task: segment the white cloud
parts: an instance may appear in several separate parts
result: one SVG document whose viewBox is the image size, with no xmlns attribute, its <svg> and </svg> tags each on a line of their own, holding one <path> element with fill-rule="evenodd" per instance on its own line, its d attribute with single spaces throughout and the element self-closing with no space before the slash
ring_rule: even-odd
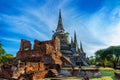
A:
<svg viewBox="0 0 120 80">
<path fill-rule="evenodd" d="M 108 36 L 108 42 L 106 42 L 110 45 L 120 45 L 120 21 L 110 29 L 111 31 L 111 35 Z"/>
<path fill-rule="evenodd" d="M 95 12 L 95 16 L 94 14 L 89 21 L 89 25 L 86 26 L 89 27 L 90 27 L 89 30 L 92 34 L 91 38 L 94 38 L 92 39 L 96 38 L 98 41 L 99 43 L 99 41 L 106 44 L 100 45 L 95 43 L 91 43 L 91 44 L 90 46 L 88 42 L 88 45 L 86 42 L 86 52 L 91 53 L 87 55 L 92 55 L 92 53 L 93 53 L 97 50 L 109 47 L 110 46 L 116 45 L 120 45 L 120 37 L 119 39 L 120 35 L 120 30 L 119 32 L 120 28 L 120 17 L 118 17 L 119 16 L 118 14 L 120 14 L 120 10 L 118 10 L 118 6 L 117 8 L 113 9 L 113 11 L 112 11 L 108 14 L 107 15 L 105 9 L 102 9 L 100 12 L 96 13 Z M 115 16 L 117 15 L 117 17 Z M 88 46 L 90 47 L 87 47 Z"/>
<path fill-rule="evenodd" d="M 41 32 L 40 33 L 40 29 L 35 29 L 37 28 L 35 27 L 40 25 L 36 23 L 35 24 L 33 20 L 28 18 L 24 16 L 18 16 L 20 17 L 14 16 L 2 15 L 5 21 L 10 25 L 12 25 L 8 27 L 10 28 L 6 28 L 9 30 L 13 32 L 18 34 L 22 34 L 31 38 L 40 39 L 41 37 L 44 41 L 44 39 L 49 39 L 48 36 Z"/>
<path fill-rule="evenodd" d="M 70 18 L 68 19 L 70 19 L 68 24 L 70 24 L 68 28 L 67 27 L 67 31 L 71 33 L 70 36 L 74 36 L 73 35 L 74 30 L 76 30 L 78 38 L 78 42 L 79 41 L 81 40 L 83 43 L 85 51 L 86 52 L 88 56 L 94 55 L 95 51 L 99 50 L 100 49 L 106 48 L 112 45 L 120 45 L 120 30 L 119 32 L 120 28 L 120 13 L 119 6 L 118 6 L 112 10 L 112 11 L 108 13 L 108 9 L 105 7 L 102 8 L 102 9 L 95 13 L 90 16 L 90 17 L 83 19 L 82 15 L 78 17 L 73 18 L 73 15 L 68 17 Z M 76 15 L 74 11 L 73 13 L 70 14 L 72 14 Z"/>
<path fill-rule="evenodd" d="M 3 20 L 7 22 L 11 26 L 7 29 L 18 34 L 22 34 L 30 38 L 35 39 L 45 40 L 50 38 L 48 34 L 51 34 L 52 30 L 55 30 L 57 26 L 58 16 L 58 11 L 61 7 L 62 11 L 63 23 L 66 30 L 67 31 L 70 33 L 70 37 L 74 35 L 74 30 L 76 30 L 78 38 L 78 44 L 80 40 L 81 41 L 82 41 L 84 46 L 85 52 L 89 55 L 87 56 L 93 55 L 96 50 L 107 47 L 111 45 L 119 45 L 120 43 L 120 21 L 120 12 L 119 7 L 117 7 L 110 12 L 108 14 L 108 10 L 107 7 L 104 7 L 100 10 L 88 17 L 83 14 L 79 12 L 79 13 L 72 7 L 66 7 L 66 4 L 69 3 L 69 0 L 64 0 L 60 2 L 56 3 L 54 1 L 48 0 L 44 5 L 40 6 L 36 7 L 38 8 L 28 7 L 23 9 L 19 9 L 22 11 L 23 15 L 19 16 L 10 16 L 2 14 L 0 15 L 2 16 L 1 20 Z M 4 38 L 2 39 L 19 42 L 18 41 L 14 39 Z"/>
<path fill-rule="evenodd" d="M 1 39 L 5 40 L 14 42 L 19 43 L 20 43 L 20 40 L 18 39 L 8 38 L 4 37 Z"/>
</svg>

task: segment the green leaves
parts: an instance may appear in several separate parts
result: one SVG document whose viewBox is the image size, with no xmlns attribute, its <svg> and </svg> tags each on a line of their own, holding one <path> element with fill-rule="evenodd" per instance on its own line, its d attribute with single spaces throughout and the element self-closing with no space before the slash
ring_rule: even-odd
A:
<svg viewBox="0 0 120 80">
<path fill-rule="evenodd" d="M 2 47 L 2 43 L 0 41 L 0 56 L 1 56 L 5 55 L 5 51 Z"/>
<path fill-rule="evenodd" d="M 111 46 L 105 49 L 103 49 L 96 51 L 95 55 L 96 59 L 97 62 L 105 64 L 108 63 L 110 64 L 111 62 L 114 66 L 115 67 L 120 60 L 119 57 L 120 59 L 120 46 Z"/>
<path fill-rule="evenodd" d="M 2 43 L 0 41 L 0 64 L 2 62 L 3 63 L 7 62 L 9 60 L 14 58 L 15 57 L 11 54 L 7 54 L 3 48 L 2 47 Z"/>
<path fill-rule="evenodd" d="M 4 63 L 8 61 L 9 60 L 13 59 L 15 57 L 13 55 L 9 54 L 5 54 L 4 56 L 0 56 L 0 62 Z"/>
</svg>

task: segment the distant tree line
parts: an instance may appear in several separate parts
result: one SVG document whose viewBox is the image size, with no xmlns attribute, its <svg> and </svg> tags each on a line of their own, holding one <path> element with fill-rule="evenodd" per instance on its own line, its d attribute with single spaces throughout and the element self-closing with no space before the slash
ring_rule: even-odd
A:
<svg viewBox="0 0 120 80">
<path fill-rule="evenodd" d="M 91 56 L 90 59 L 91 63 L 95 65 L 106 67 L 107 66 L 115 68 L 117 68 L 119 64 L 120 67 L 120 46 L 111 46 L 105 49 L 101 49 L 96 51 L 95 53 L 95 57 Z"/>
<path fill-rule="evenodd" d="M 7 52 L 3 49 L 1 41 L 0 43 L 0 63 L 4 63 L 8 61 L 9 60 L 13 59 L 15 57 L 11 54 L 5 53 Z"/>
</svg>

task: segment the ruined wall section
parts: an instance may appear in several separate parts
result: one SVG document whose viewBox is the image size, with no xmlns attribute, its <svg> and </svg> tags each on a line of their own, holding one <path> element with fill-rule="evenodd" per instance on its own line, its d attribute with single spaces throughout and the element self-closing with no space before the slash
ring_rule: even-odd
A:
<svg viewBox="0 0 120 80">
<path fill-rule="evenodd" d="M 30 41 L 24 40 L 22 39 L 21 41 L 20 48 L 16 56 L 11 62 L 7 62 L 7 63 L 3 65 L 1 70 L 0 77 L 11 80 L 11 79 L 24 80 L 22 79 L 34 80 L 45 77 L 50 77 L 57 76 L 62 67 L 62 65 L 64 62 L 69 62 L 69 61 L 62 57 L 62 53 L 60 51 L 60 39 L 56 37 L 55 36 L 52 40 L 46 41 L 40 41 L 36 40 L 34 41 L 34 45 L 33 49 L 31 49 L 31 45 Z M 65 60 L 63 63 L 63 59 L 65 59 Z"/>
<path fill-rule="evenodd" d="M 22 38 L 21 43 L 21 45 L 16 57 L 16 59 L 20 59 L 20 60 L 24 59 L 28 58 L 26 59 L 33 58 L 41 58 L 41 57 L 46 55 L 50 55 L 54 53 L 57 53 L 61 55 L 60 50 L 60 42 L 59 38 L 56 37 L 51 40 L 47 41 L 41 41 L 35 40 L 34 43 L 34 47 L 35 48 L 31 49 L 31 45 L 30 41 L 24 40 Z"/>
</svg>

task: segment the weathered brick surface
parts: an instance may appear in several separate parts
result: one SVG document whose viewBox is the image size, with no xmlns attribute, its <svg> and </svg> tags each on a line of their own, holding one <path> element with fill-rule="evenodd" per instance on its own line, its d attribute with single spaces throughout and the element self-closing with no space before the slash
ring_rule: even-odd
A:
<svg viewBox="0 0 120 80">
<path fill-rule="evenodd" d="M 8 63 L 3 65 L 2 67 L 5 67 L 1 70 L 3 71 L 2 74 L 0 72 L 0 76 L 4 76 L 4 78 L 7 78 L 8 77 L 12 79 L 12 78 L 21 80 L 26 79 L 31 80 L 35 80 L 40 78 L 47 77 L 56 76 L 57 74 L 60 70 L 62 66 L 63 61 L 71 64 L 69 60 L 68 60 L 64 57 L 62 57 L 62 53 L 60 51 L 60 42 L 59 38 L 56 37 L 51 40 L 47 41 L 41 41 L 35 40 L 34 43 L 34 47 L 35 48 L 31 49 L 31 45 L 30 41 L 24 40 L 22 38 L 20 48 L 15 58 L 16 59 L 12 59 L 14 60 Z"/>
<path fill-rule="evenodd" d="M 32 79 L 34 80 L 39 79 L 45 77 L 48 73 L 48 71 L 46 70 L 44 71 L 40 71 L 33 74 Z"/>
<path fill-rule="evenodd" d="M 23 39 L 21 40 L 20 51 L 32 50 L 31 49 L 31 45 L 30 41 L 28 41 Z"/>
<path fill-rule="evenodd" d="M 45 67 L 43 63 L 39 62 L 27 62 L 26 67 L 26 73 L 34 72 L 41 71 L 45 70 Z"/>
<path fill-rule="evenodd" d="M 20 52 L 19 50 L 16 57 L 16 59 L 18 59 L 30 58 L 34 57 L 32 58 L 37 57 L 42 57 L 44 55 L 52 54 L 57 53 L 62 54 L 58 51 L 60 51 L 60 40 L 58 38 L 54 38 L 54 39 L 47 41 L 41 41 L 35 40 L 34 43 L 34 47 L 32 51 L 31 48 L 31 43 L 30 42 L 25 40 L 21 40 Z"/>
<path fill-rule="evenodd" d="M 5 78 L 9 79 L 10 78 L 12 73 L 11 70 L 10 71 L 11 65 L 10 64 L 6 64 L 2 66 L 1 69 L 0 74 L 0 78 Z"/>
</svg>

